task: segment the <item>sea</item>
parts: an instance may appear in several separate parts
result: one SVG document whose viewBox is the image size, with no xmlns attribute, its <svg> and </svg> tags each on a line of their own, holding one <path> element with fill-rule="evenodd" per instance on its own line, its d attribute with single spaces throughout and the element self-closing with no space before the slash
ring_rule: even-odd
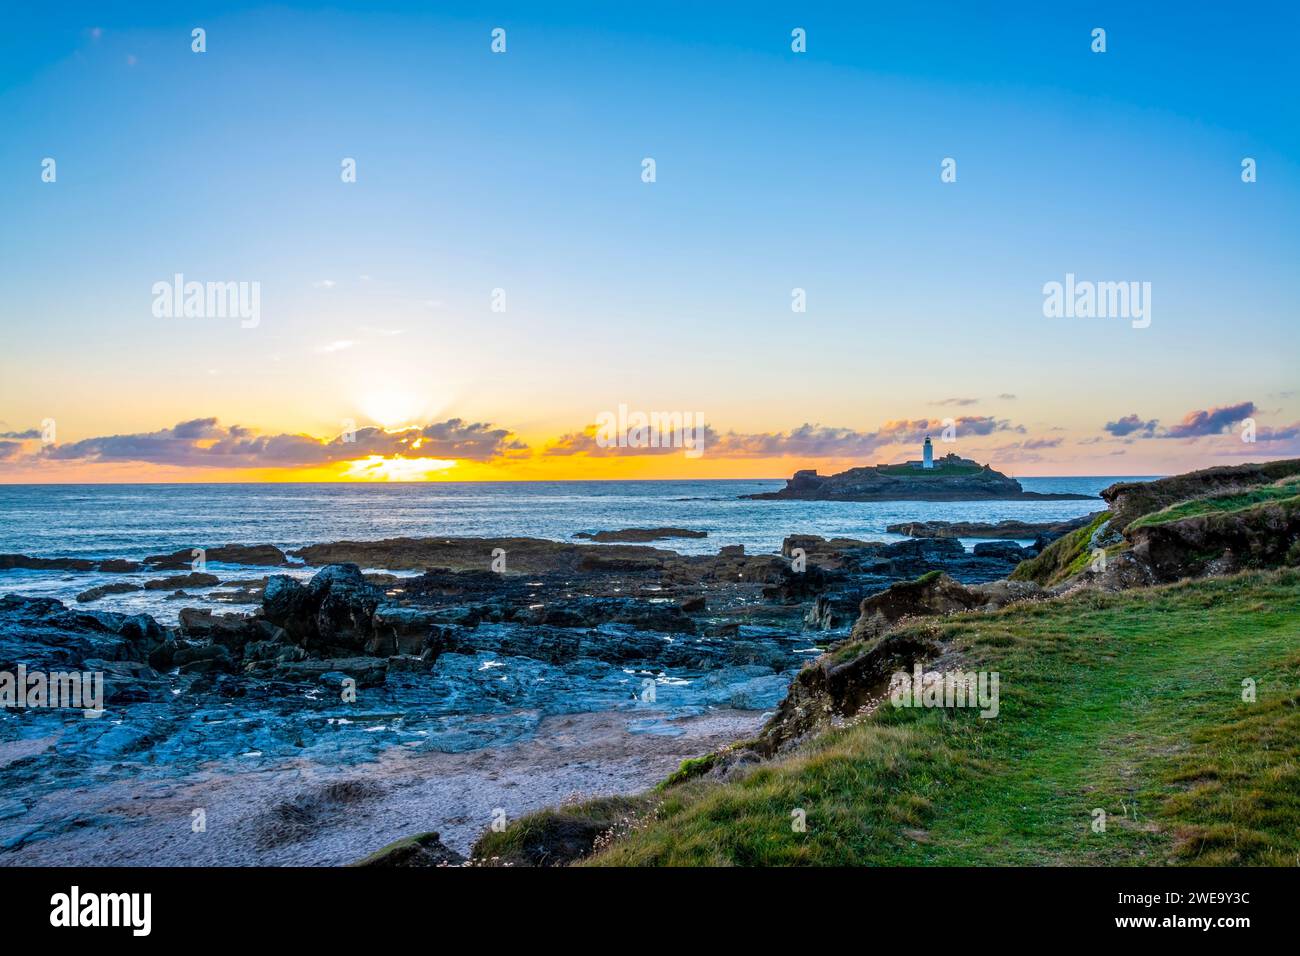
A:
<svg viewBox="0 0 1300 956">
<path fill-rule="evenodd" d="M 784 480 L 665 480 L 536 482 L 0 485 L 0 552 L 42 557 L 131 558 L 227 544 L 273 544 L 285 550 L 321 542 L 431 536 L 464 537 L 519 536 L 571 541 L 576 532 L 667 526 L 705 531 L 708 537 L 665 540 L 654 545 L 690 554 L 714 552 L 723 545 L 743 545 L 749 553 L 777 553 L 785 536 L 802 533 L 887 541 L 901 538 L 885 531 L 889 524 L 914 521 L 1056 521 L 1079 516 L 1103 507 L 1102 500 L 925 502 L 917 501 L 861 502 L 755 501 L 741 496 L 781 489 Z M 93 584 L 133 579 L 134 575 L 21 570 L 0 572 L 0 592 L 48 596 L 70 601 Z M 166 623 L 175 621 L 177 602 L 162 591 L 110 595 L 87 608 L 153 613 Z M 1147 478 L 1109 476 L 1020 478 L 1026 492 L 1093 494 L 1115 482 Z M 251 578 L 264 571 L 209 562 L 207 570 L 224 580 Z M 310 568 L 290 570 L 308 576 Z"/>
</svg>

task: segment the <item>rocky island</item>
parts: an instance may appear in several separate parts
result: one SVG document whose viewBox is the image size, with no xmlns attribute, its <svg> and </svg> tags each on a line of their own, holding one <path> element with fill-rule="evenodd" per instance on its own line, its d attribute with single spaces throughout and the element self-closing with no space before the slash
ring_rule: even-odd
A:
<svg viewBox="0 0 1300 956">
<path fill-rule="evenodd" d="M 798 470 L 782 490 L 741 496 L 753 500 L 882 501 L 1044 500 L 1094 500 L 1091 496 L 1065 493 L 1046 494 L 1025 491 L 1018 481 L 985 465 L 951 453 L 934 461 L 929 437 L 924 444 L 922 461 L 859 467 L 829 476 L 821 476 L 814 470 Z"/>
</svg>

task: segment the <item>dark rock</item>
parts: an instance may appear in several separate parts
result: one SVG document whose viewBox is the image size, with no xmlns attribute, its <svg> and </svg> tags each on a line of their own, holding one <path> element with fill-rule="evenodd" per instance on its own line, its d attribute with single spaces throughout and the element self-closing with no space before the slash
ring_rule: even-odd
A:
<svg viewBox="0 0 1300 956">
<path fill-rule="evenodd" d="M 706 538 L 708 532 L 668 527 L 659 528 L 633 528 L 618 530 L 606 530 L 593 533 L 587 532 L 576 532 L 572 537 L 602 542 L 627 542 L 640 543 L 673 538 Z"/>
<path fill-rule="evenodd" d="M 56 570 L 81 572 L 95 570 L 96 562 L 84 559 L 64 558 L 40 558 L 17 554 L 0 554 L 0 571 L 7 570 Z"/>
<path fill-rule="evenodd" d="M 144 588 L 148 590 L 168 590 L 189 587 L 211 587 L 220 583 L 220 579 L 216 575 L 200 572 L 192 572 L 185 575 L 179 575 L 149 580 L 144 583 Z"/>
<path fill-rule="evenodd" d="M 466 862 L 466 858 L 442 844 L 438 832 L 428 832 L 397 841 L 382 848 L 370 856 L 351 865 L 359 867 L 398 868 L 423 868 L 447 866 L 461 866 Z"/>
<path fill-rule="evenodd" d="M 348 563 L 391 570 L 420 570 L 439 569 L 492 571 L 493 551 L 505 551 L 505 569 L 507 574 L 613 569 L 604 562 L 630 561 L 637 569 L 658 567 L 665 560 L 676 556 L 675 552 L 643 546 L 578 544 L 530 538 L 414 538 L 405 537 L 363 542 L 344 541 L 310 546 L 291 553 L 313 566 Z"/>
<path fill-rule="evenodd" d="M 755 746 L 758 752 L 770 755 L 795 743 L 839 718 L 851 717 L 866 707 L 872 706 L 886 695 L 890 678 L 896 671 L 910 669 L 915 662 L 938 656 L 941 649 L 932 642 L 907 635 L 888 635 L 883 640 L 869 644 L 858 653 L 845 658 L 824 654 L 799 672 L 776 712 L 764 727 Z"/>
<path fill-rule="evenodd" d="M 276 575 L 268 579 L 263 598 L 263 615 L 267 621 L 285 630 L 291 639 L 316 656 L 341 656 L 365 651 L 375 634 L 374 614 L 384 596 L 382 591 L 367 583 L 356 564 L 327 566 L 317 573 L 305 586 L 286 576 Z M 389 648 L 375 648 L 387 655 Z"/>
<path fill-rule="evenodd" d="M 177 643 L 173 638 L 169 637 L 164 641 L 158 644 L 150 651 L 147 657 L 148 664 L 157 671 L 166 671 L 175 666 L 174 658 L 177 648 Z"/>
<path fill-rule="evenodd" d="M 1065 521 L 1036 523 L 1009 519 L 995 523 L 932 521 L 897 523 L 887 526 L 887 532 L 916 537 L 986 538 L 991 539 L 1035 539 L 1041 537 L 1049 542 L 1062 535 L 1078 528 L 1087 526 L 1098 515 L 1094 513 Z"/>
<path fill-rule="evenodd" d="M 571 600 L 555 602 L 530 610 L 530 623 L 558 627 L 594 627 L 608 623 L 629 625 L 639 630 L 672 633 L 695 633 L 696 625 L 677 604 L 625 598 L 576 598 Z"/>
<path fill-rule="evenodd" d="M 271 675 L 281 680 L 317 683 L 341 686 L 343 679 L 350 678 L 356 681 L 358 687 L 373 687 L 383 684 L 386 680 L 388 665 L 386 660 L 367 657 L 355 657 L 279 662 L 273 670 Z"/>
<path fill-rule="evenodd" d="M 78 594 L 76 600 L 80 603 L 88 603 L 98 600 L 107 595 L 132 592 L 142 590 L 142 585 L 129 582 L 115 582 L 107 584 L 96 586 Z"/>
<path fill-rule="evenodd" d="M 706 611 L 707 607 L 707 601 L 704 595 L 693 595 L 679 599 L 678 606 L 684 613 L 702 613 Z"/>
<path fill-rule="evenodd" d="M 209 609 L 184 608 L 178 614 L 181 633 L 188 639 L 214 642 L 222 645 L 236 657 L 241 657 L 248 642 L 264 641 L 286 641 L 288 636 L 284 631 L 264 619 L 235 613 L 215 614 Z"/>
<path fill-rule="evenodd" d="M 589 553 L 581 556 L 578 561 L 577 570 L 584 573 L 637 572 L 647 572 L 656 570 L 662 566 L 662 561 L 656 558 L 613 555 L 609 554 Z"/>
<path fill-rule="evenodd" d="M 307 585 L 308 600 L 316 605 L 314 621 L 318 640 L 323 647 L 332 650 L 363 650 L 373 634 L 373 615 L 382 598 L 382 592 L 367 583 L 356 565 L 345 564 L 330 566 L 317 573 Z"/>
<path fill-rule="evenodd" d="M 858 620 L 853 627 L 852 636 L 853 640 L 864 640 L 878 635 L 903 618 L 947 614 L 976 608 L 985 603 L 979 595 L 942 573 L 934 572 L 915 581 L 896 583 L 885 590 L 863 600 Z"/>
<path fill-rule="evenodd" d="M 122 559 L 107 559 L 99 562 L 97 570 L 108 573 L 133 573 L 141 570 L 142 566 L 139 562 Z"/>
<path fill-rule="evenodd" d="M 166 633 L 152 618 L 145 615 L 130 616 L 105 612 L 85 612 L 69 610 L 58 600 L 7 595 L 0 599 L 0 669 L 11 669 L 19 662 L 27 664 L 29 668 L 47 670 L 72 668 L 83 669 L 86 659 L 144 662 L 155 646 L 166 639 Z"/>
<path fill-rule="evenodd" d="M 230 673 L 235 670 L 233 658 L 229 650 L 221 644 L 196 644 L 185 642 L 178 642 L 176 650 L 172 654 L 172 663 L 184 674 L 218 671 Z"/>
<path fill-rule="evenodd" d="M 160 700 L 164 691 L 164 683 L 154 668 L 147 664 L 133 661 L 111 661 L 88 659 L 85 663 L 85 670 L 103 675 L 103 705 L 116 706 Z"/>
<path fill-rule="evenodd" d="M 311 619 L 313 609 L 306 588 L 294 578 L 282 574 L 269 577 L 263 595 L 263 613 L 266 619 L 284 628 L 294 640 L 306 639 L 313 631 Z"/>
<path fill-rule="evenodd" d="M 833 602 L 827 596 L 819 596 L 805 615 L 804 620 L 805 628 L 813 630 L 829 630 L 837 627 L 837 618 Z"/>
<path fill-rule="evenodd" d="M 441 643 L 433 639 L 441 627 L 455 623 L 454 618 L 463 616 L 455 613 L 464 609 L 449 610 L 385 604 L 378 606 L 372 616 L 373 635 L 367 646 L 369 653 L 380 655 L 418 655 L 431 647 L 439 651 Z"/>
<path fill-rule="evenodd" d="M 994 558 L 1014 563 L 1018 563 L 1026 557 L 1023 550 L 1016 542 L 1004 541 L 980 542 L 974 546 L 974 554 L 978 557 Z"/>
<path fill-rule="evenodd" d="M 288 563 L 285 554 L 278 548 L 268 544 L 254 545 L 229 544 L 223 546 L 203 549 L 205 561 L 258 566 L 280 566 Z M 149 556 L 144 559 L 145 564 L 156 570 L 181 570 L 192 567 L 195 559 L 192 548 L 184 548 L 170 554 Z"/>
<path fill-rule="evenodd" d="M 800 534 L 786 537 L 782 543 L 781 553 L 784 557 L 794 559 L 800 551 L 807 564 L 830 570 L 853 566 L 865 555 L 877 552 L 885 546 L 882 542 L 871 542 L 846 538 L 827 539 L 816 535 Z"/>
</svg>

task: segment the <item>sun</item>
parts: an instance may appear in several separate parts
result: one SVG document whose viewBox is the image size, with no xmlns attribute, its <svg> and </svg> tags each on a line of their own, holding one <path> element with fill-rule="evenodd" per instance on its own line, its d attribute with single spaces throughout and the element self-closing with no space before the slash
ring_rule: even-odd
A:
<svg viewBox="0 0 1300 956">
<path fill-rule="evenodd" d="M 456 464 L 455 460 L 424 458 L 411 459 L 395 457 L 370 456 L 348 462 L 342 477 L 346 480 L 363 481 L 387 481 L 391 482 L 427 480 L 434 474 L 453 468 Z"/>
<path fill-rule="evenodd" d="M 410 424 L 420 419 L 423 409 L 421 400 L 411 392 L 399 389 L 390 388 L 368 392 L 358 403 L 365 415 L 385 428 Z"/>
</svg>

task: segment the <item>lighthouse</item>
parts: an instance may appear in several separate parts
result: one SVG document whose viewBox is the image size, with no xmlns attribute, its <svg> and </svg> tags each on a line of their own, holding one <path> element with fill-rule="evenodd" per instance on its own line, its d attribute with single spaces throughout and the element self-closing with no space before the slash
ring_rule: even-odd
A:
<svg viewBox="0 0 1300 956">
<path fill-rule="evenodd" d="M 933 451 L 930 437 L 927 435 L 924 441 L 923 450 L 923 454 L 922 469 L 933 469 L 934 465 L 933 460 Z"/>
</svg>

